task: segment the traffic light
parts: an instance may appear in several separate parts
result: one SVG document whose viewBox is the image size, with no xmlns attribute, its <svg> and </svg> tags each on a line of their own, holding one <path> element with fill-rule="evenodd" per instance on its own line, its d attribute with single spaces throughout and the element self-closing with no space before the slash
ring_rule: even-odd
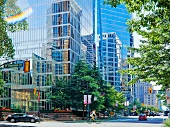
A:
<svg viewBox="0 0 170 127">
<path fill-rule="evenodd" d="M 24 71 L 25 73 L 30 71 L 30 61 L 28 60 L 27 59 L 24 63 Z"/>
<path fill-rule="evenodd" d="M 36 94 L 37 89 L 35 87 L 34 90 L 34 94 Z"/>
<path fill-rule="evenodd" d="M 142 106 L 144 106 L 144 103 L 142 103 Z"/>
<path fill-rule="evenodd" d="M 149 88 L 149 94 L 152 94 L 152 88 Z"/>
</svg>

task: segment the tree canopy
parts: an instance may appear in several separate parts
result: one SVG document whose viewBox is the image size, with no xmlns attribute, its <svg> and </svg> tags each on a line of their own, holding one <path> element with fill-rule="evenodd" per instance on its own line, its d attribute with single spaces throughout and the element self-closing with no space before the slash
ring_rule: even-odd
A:
<svg viewBox="0 0 170 127">
<path fill-rule="evenodd" d="M 5 10 L 10 8 L 8 7 L 7 9 L 5 4 L 6 0 L 0 0 L 0 58 L 10 59 L 14 57 L 15 53 L 14 46 L 12 42 L 12 39 L 8 36 L 8 32 L 14 32 L 18 30 L 26 30 L 28 26 L 27 22 L 25 21 L 27 20 L 24 20 L 20 22 L 18 22 L 14 24 L 9 23 L 5 21 L 5 17 L 7 17 L 13 14 L 9 13 L 5 13 Z M 0 94 L 1 96 L 3 92 L 3 88 L 4 80 L 3 82 L 2 78 L 3 80 L 2 75 L 0 72 Z M 12 4 L 12 6 L 15 6 L 16 2 L 16 0 L 12 2 L 15 2 L 10 4 Z M 20 10 L 20 8 L 16 7 L 15 8 L 15 9 Z M 15 10 L 10 11 L 13 13 L 15 12 Z M 11 8 L 9 9 L 11 10 Z"/>
<path fill-rule="evenodd" d="M 8 32 L 14 32 L 18 30 L 26 30 L 28 25 L 26 21 L 27 20 L 19 21 L 21 22 L 11 23 L 9 25 L 9 23 L 5 21 L 5 17 L 11 16 L 13 14 L 9 13 L 5 13 L 8 8 L 9 9 L 9 6 L 7 9 L 5 1 L 6 0 L 0 0 L 0 50 L 1 48 L 0 53 L 0 57 L 3 58 L 10 59 L 8 58 L 13 58 L 15 54 L 14 54 L 15 52 L 14 47 L 12 41 L 12 39 L 8 36 Z M 16 2 L 17 1 L 13 1 L 13 6 L 15 6 Z M 14 8 L 20 10 L 20 8 L 16 7 Z M 14 10 L 13 11 L 10 11 L 14 13 L 16 11 Z M 11 10 L 11 7 L 10 9 Z"/>
<path fill-rule="evenodd" d="M 89 66 L 85 61 L 79 60 L 76 64 L 74 68 L 74 72 L 71 77 L 69 81 L 67 81 L 63 78 L 58 80 L 56 80 L 56 82 L 53 89 L 52 96 L 49 96 L 49 98 L 52 102 L 54 107 L 57 108 L 70 107 L 70 106 L 76 109 L 83 109 L 85 108 L 84 99 L 84 95 L 92 95 L 90 107 L 90 109 L 98 111 L 111 109 L 120 110 L 124 108 L 124 103 L 125 99 L 123 93 L 115 90 L 114 87 L 108 84 L 106 85 L 104 81 L 103 81 L 98 68 L 94 65 L 93 67 Z"/>
<path fill-rule="evenodd" d="M 133 58 L 128 58 L 127 61 L 129 64 L 133 66 L 133 68 L 130 68 L 125 70 L 119 71 L 122 73 L 127 73 L 136 77 L 129 82 L 129 84 L 134 84 L 137 80 L 141 79 L 144 81 L 149 81 L 147 82 L 153 81 L 157 83 L 157 85 L 163 85 L 162 89 L 165 89 L 165 87 L 169 86 L 170 82 L 169 78 L 170 76 L 170 0 L 115 0 L 105 0 L 104 2 L 105 4 L 109 4 L 113 7 L 117 7 L 118 5 L 123 4 L 125 5 L 129 13 L 134 13 L 137 15 L 133 19 L 129 19 L 127 22 L 129 31 L 132 32 L 136 32 L 144 38 L 141 40 L 141 44 L 140 46 L 136 48 L 132 48 L 128 47 L 128 49 L 132 52 L 139 54 L 140 55 Z"/>
</svg>

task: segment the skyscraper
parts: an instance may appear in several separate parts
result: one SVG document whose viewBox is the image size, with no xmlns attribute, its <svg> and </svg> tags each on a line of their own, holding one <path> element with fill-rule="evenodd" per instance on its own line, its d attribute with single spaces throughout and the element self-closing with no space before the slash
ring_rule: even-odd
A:
<svg viewBox="0 0 170 127">
<path fill-rule="evenodd" d="M 118 86 L 120 84 L 120 80 L 118 72 L 117 72 L 121 65 L 121 54 L 122 56 L 121 52 L 122 44 L 117 35 L 115 34 L 117 33 L 111 32 L 113 33 L 109 32 L 111 33 L 103 33 L 101 38 L 101 36 L 99 36 L 99 42 L 101 42 L 100 38 L 104 39 L 102 40 L 103 42 L 103 46 L 102 44 L 103 49 L 102 56 L 103 54 L 103 59 L 100 59 L 100 56 L 98 57 L 100 62 L 104 61 L 103 64 L 102 68 L 101 69 L 103 73 L 102 72 L 103 76 L 103 77 L 107 84 L 109 84 L 109 83 L 114 86 Z"/>
<path fill-rule="evenodd" d="M 98 36 L 99 34 L 100 38 L 98 41 L 98 61 L 97 59 L 99 69 L 103 76 L 103 79 L 112 85 L 118 90 L 120 90 L 122 83 L 120 75 L 118 72 L 119 69 L 123 67 L 121 66 L 117 66 L 119 64 L 118 61 L 122 61 L 122 62 L 128 57 L 129 53 L 129 51 L 123 46 L 133 46 L 133 39 L 132 35 L 128 32 L 126 23 L 127 19 L 130 19 L 131 17 L 130 13 L 129 15 L 124 5 L 121 5 L 116 8 L 112 8 L 111 6 L 107 5 L 103 5 L 103 0 L 98 0 L 94 2 L 95 12 L 96 17 L 95 18 L 95 33 L 96 31 L 95 37 L 95 39 L 97 34 Z M 116 55 L 117 48 L 112 46 L 113 50 L 112 52 L 110 49 L 106 51 L 106 49 L 105 45 L 109 44 L 109 42 L 107 41 L 105 41 L 105 35 L 103 34 L 109 34 L 110 32 L 115 33 L 121 43 L 121 58 L 118 59 L 120 60 L 109 62 L 110 64 L 113 63 L 111 67 L 113 68 L 114 72 L 112 76 L 110 76 L 110 79 L 106 78 L 105 71 L 105 64 L 107 63 L 108 59 L 116 59 L 117 55 Z M 109 55 L 110 54 L 116 54 L 114 55 L 110 56 L 106 56 Z M 122 63 L 120 63 L 120 65 L 124 64 Z M 115 44 L 113 41 L 112 44 Z M 128 78 L 127 76 L 127 80 L 129 80 Z M 112 80 L 112 81 L 110 80 L 111 78 Z M 116 45 L 111 45 L 114 46 Z"/>
<path fill-rule="evenodd" d="M 34 73 L 32 70 L 30 76 L 34 75 L 34 81 L 30 84 L 24 84 L 20 83 L 21 90 L 15 87 L 14 95 L 18 90 L 20 95 L 24 94 L 25 90 L 28 90 L 28 93 L 25 97 L 32 94 L 31 93 L 34 88 L 35 87 L 43 89 L 47 87 L 49 88 L 51 84 L 47 86 L 46 80 L 52 75 L 63 76 L 69 77 L 73 71 L 74 66 L 79 59 L 80 61 L 81 51 L 81 47 L 82 41 L 86 40 L 88 44 L 87 46 L 86 44 L 88 57 L 91 58 L 91 49 L 93 49 L 93 8 L 93 0 L 26 0 L 28 5 L 31 9 L 32 13 L 29 13 L 29 17 L 24 18 L 28 25 L 28 29 L 24 31 L 19 31 L 9 34 L 13 41 L 15 52 L 14 60 L 25 60 L 27 59 L 31 61 L 31 70 L 33 67 L 35 71 Z M 41 99 L 43 106 L 47 106 L 43 109 L 50 109 L 51 107 L 42 101 L 46 99 L 45 92 L 41 89 Z M 16 0 L 17 8 L 22 8 L 23 4 L 22 0 Z M 18 105 L 20 106 L 26 105 L 28 110 L 29 104 L 22 104 L 18 101 Z M 84 36 L 91 36 L 91 40 L 85 39 Z M 15 73 L 23 73 L 23 69 L 19 71 L 21 72 L 15 71 Z M 17 83 L 11 82 L 12 86 L 18 85 Z M 34 108 L 31 108 L 34 110 L 38 109 L 34 107 L 38 104 L 33 104 Z M 28 103 L 31 101 L 27 99 L 24 103 Z M 19 96 L 18 95 L 18 100 L 24 99 Z M 6 62 L 6 60 L 0 59 L 1 62 Z M 5 107 L 11 107 L 10 103 Z M 5 102 L 1 103 L 0 104 L 1 107 Z M 19 22 L 21 18 L 16 21 Z M 52 67 L 49 64 L 52 63 Z M 61 64 L 55 64 L 59 62 Z M 21 76 L 19 78 L 23 79 Z M 52 72 L 50 72 L 52 68 Z M 8 97 L 11 98 L 11 96 Z"/>
</svg>

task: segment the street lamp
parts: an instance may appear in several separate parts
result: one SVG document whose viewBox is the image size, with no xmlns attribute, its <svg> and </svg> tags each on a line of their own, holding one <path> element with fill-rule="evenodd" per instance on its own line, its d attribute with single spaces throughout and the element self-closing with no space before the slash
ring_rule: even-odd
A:
<svg viewBox="0 0 170 127">
<path fill-rule="evenodd" d="M 87 107 L 88 118 L 90 116 L 89 114 L 90 113 L 90 107 L 89 107 L 89 104 L 91 103 L 91 97 L 92 95 L 89 95 L 89 88 L 88 88 L 89 87 L 87 82 L 87 95 L 84 95 L 84 103 L 86 106 Z M 84 107 L 83 107 L 84 108 Z M 84 117 L 84 116 L 83 117 Z M 84 119 L 84 118 L 83 119 Z"/>
</svg>

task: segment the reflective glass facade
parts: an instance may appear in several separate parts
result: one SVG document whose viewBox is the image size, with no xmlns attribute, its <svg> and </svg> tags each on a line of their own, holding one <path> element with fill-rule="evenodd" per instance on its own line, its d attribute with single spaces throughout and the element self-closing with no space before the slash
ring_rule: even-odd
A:
<svg viewBox="0 0 170 127">
<path fill-rule="evenodd" d="M 117 35 L 113 32 L 111 33 L 103 33 L 102 37 L 100 35 L 98 39 L 100 43 L 101 40 L 100 39 L 102 38 L 103 44 L 102 46 L 103 50 L 102 54 L 103 56 L 103 65 L 101 69 L 103 73 L 103 79 L 107 82 L 105 83 L 110 84 L 114 86 L 116 86 L 115 87 L 120 85 L 120 73 L 119 75 L 118 71 L 121 65 L 122 53 L 121 55 L 122 44 Z M 99 60 L 102 62 L 100 58 L 99 56 Z"/>
<path fill-rule="evenodd" d="M 53 69 L 52 70 L 52 76 L 54 80 L 56 76 L 64 76 L 69 77 L 73 71 L 75 63 L 80 59 L 81 53 L 81 46 L 82 42 L 87 48 L 87 59 L 91 65 L 94 63 L 92 53 L 94 43 L 93 38 L 93 0 L 26 0 L 30 8 L 32 8 L 32 13 L 25 19 L 28 25 L 28 29 L 24 31 L 18 31 L 13 33 L 9 33 L 9 36 L 12 38 L 15 50 L 14 60 L 24 60 L 29 59 L 31 62 L 31 76 L 35 75 L 31 84 L 19 84 L 16 82 L 12 84 L 17 85 L 21 85 L 23 91 L 18 88 L 14 86 L 16 92 L 18 90 L 20 95 L 23 94 L 23 98 L 29 97 L 29 94 L 24 96 L 25 91 L 31 88 L 31 92 L 35 86 L 36 87 L 41 86 L 45 88 L 47 84 L 46 85 L 46 80 L 49 75 L 46 70 L 48 65 L 45 61 L 51 61 Z M 31 97 L 29 105 L 25 101 L 29 101 L 24 99 L 23 105 L 32 106 L 34 107 L 26 110 L 37 110 L 37 100 Z M 42 89 L 42 95 L 41 102 L 44 99 L 41 109 L 49 109 L 50 105 L 45 102 L 46 101 L 45 92 L 43 94 L 43 88 Z M 22 100 L 21 96 L 18 96 L 17 100 Z M 7 62 L 4 59 L 0 59 L 1 62 Z M 18 72 L 14 73 L 23 73 L 23 69 Z M 90 40 L 85 38 L 90 35 Z M 23 3 L 19 5 L 22 9 L 23 4 Z M 12 96 L 14 101 L 16 96 Z M 20 104 L 16 101 L 18 106 Z M 34 53 L 37 57 L 33 56 Z M 39 58 L 45 58 L 43 60 Z M 10 108 L 10 105 L 6 106 Z"/>
<path fill-rule="evenodd" d="M 32 57 L 32 53 L 34 53 L 40 56 L 42 56 L 42 48 L 44 51 L 44 44 L 46 44 L 50 42 L 55 38 L 55 39 L 62 36 L 72 36 L 71 34 L 76 31 L 78 33 L 74 33 L 74 38 L 89 35 L 93 37 L 93 1 L 91 0 L 60 0 L 60 4 L 59 6 L 56 4 L 58 0 L 26 0 L 28 5 L 32 8 L 32 12 L 29 17 L 26 18 L 26 22 L 28 23 L 28 30 L 24 31 L 18 31 L 14 33 L 9 33 L 10 37 L 12 38 L 15 50 L 15 59 L 31 59 Z M 81 10 L 81 14 L 79 17 L 79 22 L 78 19 L 77 14 L 75 14 L 78 8 Z M 81 41 L 81 39 L 79 38 L 78 42 L 79 44 Z M 57 36 L 59 31 L 60 31 L 60 35 L 58 36 Z M 72 27 L 70 26 L 75 27 L 72 29 L 68 27 Z M 24 5 L 19 5 L 20 8 Z M 72 15 L 69 15 L 71 11 Z M 51 30 L 50 27 L 54 27 Z M 58 31 L 55 29 L 61 29 Z M 5 61 L 2 58 L 1 61 Z M 73 18 L 74 20 L 74 25 L 73 22 Z M 58 26 L 56 25 L 60 25 L 60 27 Z M 71 5 L 72 7 L 69 6 Z M 58 21 L 60 22 L 55 22 Z M 72 33 L 70 32 L 73 31 Z"/>
<path fill-rule="evenodd" d="M 120 49 L 121 54 L 121 58 L 118 59 L 123 62 L 123 60 L 127 58 L 129 53 L 125 47 L 125 45 L 128 46 L 133 46 L 133 39 L 132 35 L 128 32 L 126 23 L 127 19 L 130 19 L 131 17 L 130 13 L 129 15 L 124 5 L 121 5 L 116 8 L 111 8 L 111 6 L 107 5 L 103 5 L 103 0 L 98 0 L 94 2 L 96 18 L 95 25 L 96 31 L 95 31 L 100 38 L 98 40 L 98 58 L 97 63 L 98 61 L 98 66 L 100 70 L 103 75 L 103 79 L 111 83 L 111 85 L 115 86 L 117 90 L 121 90 L 122 81 L 120 74 L 117 73 L 117 70 L 123 67 L 121 66 L 118 67 L 117 65 L 119 65 L 118 60 L 116 60 L 115 54 L 117 53 L 117 49 L 115 46 L 114 48 L 115 44 L 116 43 L 112 42 L 112 52 L 109 48 L 107 51 L 106 45 L 110 45 L 110 49 L 111 47 L 109 40 L 106 40 L 105 34 L 109 34 L 110 32 L 115 33 L 121 43 L 121 51 Z M 109 61 L 109 59 L 113 59 L 113 61 L 112 62 L 110 61 L 109 64 L 112 64 L 112 67 L 115 72 L 114 72 L 112 76 L 110 75 L 112 80 L 106 78 L 105 71 L 105 67 L 104 69 L 105 64 Z M 124 63 L 119 64 L 121 65 Z M 113 55 L 108 55 L 111 54 Z M 114 64 L 111 63 L 113 63 L 114 61 Z M 127 79 L 128 81 L 128 76 Z"/>
</svg>

